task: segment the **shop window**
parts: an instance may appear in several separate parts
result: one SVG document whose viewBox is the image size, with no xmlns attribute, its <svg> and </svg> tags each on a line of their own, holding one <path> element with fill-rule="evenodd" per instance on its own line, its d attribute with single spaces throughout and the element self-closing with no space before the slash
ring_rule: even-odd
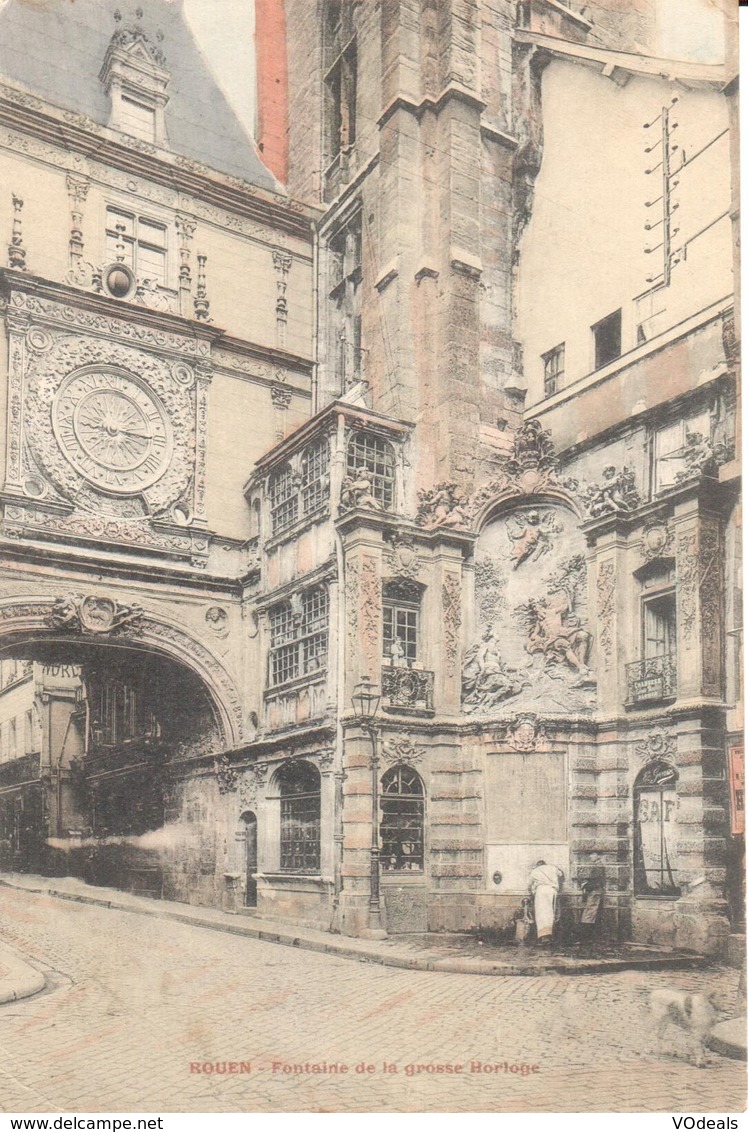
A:
<svg viewBox="0 0 748 1132">
<path fill-rule="evenodd" d="M 303 873 L 318 873 L 320 868 L 321 782 L 319 772 L 310 764 L 302 761 L 294 763 L 281 769 L 277 779 L 280 796 L 280 868 L 282 872 Z"/>
<path fill-rule="evenodd" d="M 360 432 L 354 434 L 349 441 L 347 452 L 347 474 L 354 479 L 361 479 L 364 473 L 371 484 L 371 493 L 384 510 L 392 510 L 394 495 L 394 454 L 391 446 L 387 441 L 367 433 Z"/>
<path fill-rule="evenodd" d="M 622 313 L 620 309 L 600 321 L 592 327 L 595 352 L 595 370 L 599 369 L 621 356 L 621 335 Z"/>
<path fill-rule="evenodd" d="M 565 357 L 565 344 L 563 343 L 542 356 L 544 368 L 544 397 L 551 397 L 561 389 L 564 375 Z"/>
<path fill-rule="evenodd" d="M 329 477 L 329 447 L 327 439 L 323 439 L 311 445 L 304 452 L 301 459 L 301 509 L 305 516 L 311 515 L 324 507 L 328 497 Z"/>
<path fill-rule="evenodd" d="M 380 840 L 381 850 L 380 860 L 383 871 L 424 871 L 424 789 L 422 781 L 416 771 L 404 765 L 399 765 L 388 770 L 382 778 L 380 802 L 381 808 Z"/>
<path fill-rule="evenodd" d="M 655 762 L 644 768 L 637 777 L 634 789 L 635 832 L 634 845 L 634 887 L 636 895 L 672 897 L 680 895 L 675 851 L 677 824 L 677 771 L 665 762 Z"/>
<path fill-rule="evenodd" d="M 121 263 L 132 272 L 135 277 L 162 285 L 166 284 L 167 264 L 167 233 L 166 226 L 152 219 L 109 206 L 106 211 L 106 262 L 110 264 Z"/>
<path fill-rule="evenodd" d="M 338 389 L 343 392 L 362 377 L 361 319 L 362 264 L 361 245 L 361 214 L 359 211 L 347 224 L 329 239 L 329 356 Z"/>
<path fill-rule="evenodd" d="M 273 534 L 281 532 L 294 524 L 298 517 L 298 508 L 299 498 L 297 478 L 290 465 L 286 465 L 271 477 L 269 485 L 270 502 Z"/>
<path fill-rule="evenodd" d="M 311 674 L 324 668 L 327 660 L 329 621 L 329 599 L 327 589 L 323 587 L 316 587 L 272 608 L 269 613 L 270 629 L 270 653 L 269 682 L 271 687 L 281 685 L 300 676 Z"/>
</svg>

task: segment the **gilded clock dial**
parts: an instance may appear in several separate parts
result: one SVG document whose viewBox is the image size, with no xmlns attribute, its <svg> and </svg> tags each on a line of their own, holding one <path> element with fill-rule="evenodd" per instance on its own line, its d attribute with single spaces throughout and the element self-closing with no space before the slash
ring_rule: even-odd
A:
<svg viewBox="0 0 748 1132">
<path fill-rule="evenodd" d="M 160 403 L 141 383 L 122 371 L 88 370 L 71 375 L 62 385 L 55 399 L 52 416 L 55 434 L 63 454 L 76 470 L 90 482 L 109 492 L 127 494 L 142 490 L 156 481 L 166 471 L 171 451 L 170 423 Z"/>
</svg>

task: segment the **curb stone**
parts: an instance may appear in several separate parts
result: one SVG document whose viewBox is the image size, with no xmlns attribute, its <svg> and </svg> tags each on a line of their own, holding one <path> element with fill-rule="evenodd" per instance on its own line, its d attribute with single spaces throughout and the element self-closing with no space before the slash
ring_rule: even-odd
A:
<svg viewBox="0 0 748 1132">
<path fill-rule="evenodd" d="M 45 976 L 39 971 L 20 958 L 7 944 L 0 942 L 0 965 L 7 970 L 4 975 L 0 975 L 0 1004 L 12 1002 L 32 996 L 45 988 L 46 984 Z"/>
<path fill-rule="evenodd" d="M 627 957 L 599 958 L 579 958 L 560 956 L 537 965 L 523 965 L 486 959 L 405 955 L 389 948 L 374 949 L 370 945 L 358 947 L 342 940 L 347 937 L 332 934 L 329 940 L 256 926 L 246 920 L 237 922 L 234 914 L 220 913 L 232 918 L 224 920 L 215 919 L 208 913 L 220 910 L 205 909 L 206 914 L 172 909 L 166 901 L 153 901 L 153 908 L 141 898 L 119 900 L 82 892 L 72 892 L 40 884 L 23 884 L 7 877 L 0 877 L 0 886 L 34 894 L 196 926 L 256 940 L 351 960 L 404 969 L 487 976 L 535 977 L 549 974 L 582 975 L 629 969 L 693 969 L 708 966 L 708 959 L 698 954 L 682 953 L 649 955 L 642 949 Z"/>
</svg>

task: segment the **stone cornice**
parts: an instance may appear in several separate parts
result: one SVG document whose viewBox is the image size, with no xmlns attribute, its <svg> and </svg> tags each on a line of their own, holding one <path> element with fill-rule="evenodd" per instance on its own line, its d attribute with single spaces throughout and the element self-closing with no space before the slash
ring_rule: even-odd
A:
<svg viewBox="0 0 748 1132">
<path fill-rule="evenodd" d="M 397 95 L 384 109 L 376 123 L 381 130 L 398 110 L 403 110 L 419 118 L 426 112 L 438 114 L 452 101 L 459 101 L 473 108 L 479 113 L 483 113 L 487 109 L 487 104 L 470 90 L 452 82 L 436 96 L 426 96 L 417 102 L 403 95 Z"/>
<path fill-rule="evenodd" d="M 334 430 L 339 416 L 343 415 L 346 419 L 346 426 L 368 429 L 390 439 L 405 439 L 415 427 L 413 423 L 393 419 L 367 408 L 337 400 L 328 405 L 313 417 L 306 421 L 289 436 L 280 442 L 256 461 L 255 470 L 245 486 L 245 494 L 259 477 L 266 474 L 274 466 L 287 460 L 291 455 L 312 438 L 327 429 Z"/>
<path fill-rule="evenodd" d="M 611 50 L 586 43 L 576 43 L 538 32 L 516 29 L 513 34 L 515 43 L 542 47 L 557 58 L 567 58 L 579 63 L 597 65 L 601 72 L 610 73 L 609 68 L 627 71 L 634 75 L 679 82 L 696 87 L 705 87 L 721 91 L 726 80 L 725 70 L 722 65 L 696 63 Z"/>
<path fill-rule="evenodd" d="M 313 371 L 315 362 L 311 359 L 297 355 L 278 347 L 265 347 L 230 336 L 224 335 L 220 342 L 221 349 L 238 357 L 242 357 L 269 362 L 280 369 L 287 369 L 301 372 L 308 377 Z"/>
<path fill-rule="evenodd" d="M 295 593 L 322 583 L 336 581 L 337 567 L 335 558 L 328 560 L 309 572 L 295 576 L 292 581 L 283 584 L 266 593 L 255 601 L 255 607 L 258 612 L 266 610 L 271 606 L 290 597 Z"/>
<path fill-rule="evenodd" d="M 22 542 L 0 536 L 0 564 L 7 579 L 15 568 L 26 570 L 30 564 L 48 572 L 49 586 L 59 588 L 74 583 L 79 575 L 90 581 L 93 555 L 96 576 L 121 584 L 169 585 L 181 593 L 210 594 L 222 600 L 242 598 L 242 585 L 237 578 L 212 574 L 190 567 L 167 563 L 154 557 L 153 561 L 138 561 L 127 557 L 121 546 L 115 547 L 110 557 L 103 553 L 100 546 L 71 546 L 69 536 L 66 545 L 47 542 L 36 542 L 26 537 Z"/>
<path fill-rule="evenodd" d="M 197 161 L 133 138 L 127 143 L 124 136 L 84 116 L 55 107 L 36 96 L 15 89 L 6 82 L 0 88 L 0 125 L 15 131 L 21 131 L 59 148 L 63 157 L 66 150 L 90 157 L 135 176 L 143 177 L 311 243 L 313 226 L 322 214 L 322 209 L 264 190 L 238 178 L 213 170 Z"/>
<path fill-rule="evenodd" d="M 145 325 L 169 334 L 203 340 L 206 346 L 224 337 L 224 330 L 215 326 L 166 312 L 159 311 L 123 300 L 61 284 L 25 272 L 8 269 L 0 269 L 0 290 L 6 294 L 12 291 L 19 291 L 48 301 L 124 322 Z"/>
</svg>

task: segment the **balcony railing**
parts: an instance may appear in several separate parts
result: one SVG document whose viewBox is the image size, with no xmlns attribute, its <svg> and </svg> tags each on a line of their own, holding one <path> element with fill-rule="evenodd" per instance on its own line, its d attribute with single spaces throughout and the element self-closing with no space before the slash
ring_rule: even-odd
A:
<svg viewBox="0 0 748 1132">
<path fill-rule="evenodd" d="M 404 667 L 386 666 L 382 668 L 382 695 L 384 709 L 411 709 L 433 711 L 434 672 Z"/>
<path fill-rule="evenodd" d="M 675 657 L 671 655 L 663 655 L 628 664 L 626 668 L 628 693 L 628 703 L 643 703 L 657 701 L 674 697 L 677 693 L 677 673 Z"/>
</svg>

